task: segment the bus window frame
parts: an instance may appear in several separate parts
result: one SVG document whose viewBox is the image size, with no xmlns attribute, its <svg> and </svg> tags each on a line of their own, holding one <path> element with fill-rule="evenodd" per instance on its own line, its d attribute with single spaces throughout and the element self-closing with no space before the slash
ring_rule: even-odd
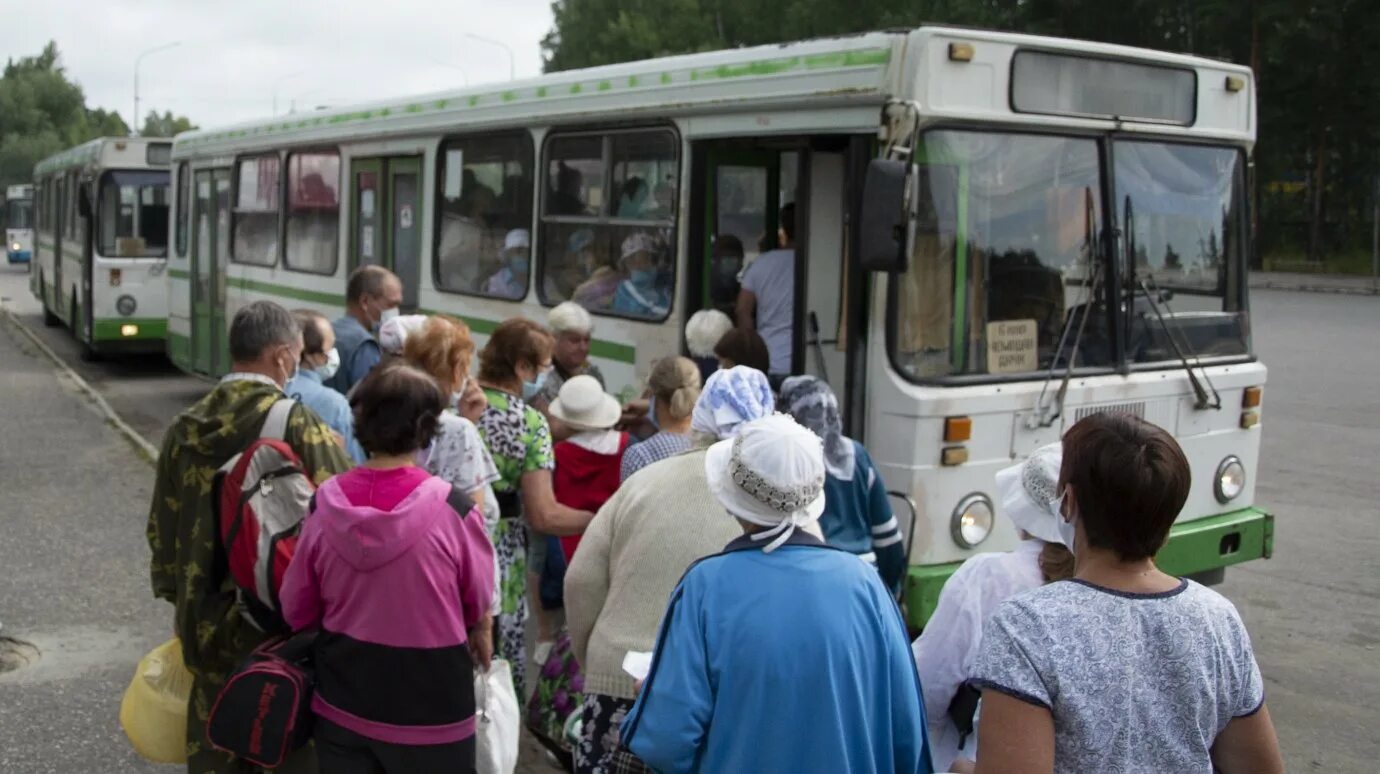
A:
<svg viewBox="0 0 1380 774">
<path fill-rule="evenodd" d="M 90 227 L 92 249 L 94 254 L 104 257 L 113 257 L 120 236 L 115 236 L 116 244 L 104 244 L 102 231 L 107 216 L 103 212 L 102 201 L 104 190 L 114 175 L 133 173 L 167 174 L 167 196 L 171 215 L 171 198 L 172 174 L 171 170 L 152 167 L 136 168 L 118 167 L 102 167 L 90 182 L 93 205 Z M 143 210 L 142 191 L 150 186 L 138 186 L 132 208 L 132 225 L 137 232 L 143 224 Z M 143 254 L 117 257 L 135 260 L 166 260 L 171 254 L 172 246 L 165 243 L 168 234 L 164 233 L 164 255 Z M 147 237 L 144 251 L 148 250 Z"/>
<path fill-rule="evenodd" d="M 286 173 L 283 152 L 275 149 L 235 155 L 231 167 L 231 201 L 228 245 L 229 249 L 229 262 L 244 265 L 271 269 L 277 267 L 282 261 L 284 235 L 284 205 Z M 246 160 L 272 158 L 278 160 L 279 170 L 277 185 L 278 189 L 276 215 L 277 249 L 269 262 L 245 260 L 239 257 L 236 247 L 236 234 L 238 221 L 240 214 L 238 205 L 240 188 L 240 171 L 242 163 Z"/>
<path fill-rule="evenodd" d="M 174 222 L 175 235 L 174 246 L 176 256 L 180 258 L 186 258 L 189 240 L 188 233 L 190 222 L 190 214 L 191 174 L 189 162 L 184 160 L 177 163 L 177 171 L 174 181 L 176 188 L 176 196 L 173 203 L 177 210 Z"/>
<path fill-rule="evenodd" d="M 544 291 L 546 265 L 544 253 L 544 234 L 547 224 L 581 224 L 596 226 L 669 228 L 670 234 L 667 244 L 673 264 L 671 285 L 668 289 L 669 301 L 666 314 L 658 318 L 627 314 L 608 309 L 586 309 L 592 315 L 648 324 L 663 324 L 675 314 L 679 278 L 682 260 L 679 245 L 686 149 L 680 131 L 672 120 L 626 125 L 605 125 L 560 127 L 547 132 L 543 138 L 539 162 L 538 195 L 534 208 L 536 225 L 533 243 L 541 260 L 536 261 L 531 279 L 536 282 L 537 298 L 542 307 L 551 308 L 564 301 L 547 301 Z M 617 217 L 608 213 L 617 205 L 617 197 L 611 195 L 614 160 L 612 138 L 616 135 L 647 133 L 664 132 L 670 135 L 675 153 L 676 182 L 675 187 L 676 203 L 669 218 L 662 220 L 645 220 Z M 580 136 L 596 136 L 602 138 L 603 184 L 605 199 L 600 208 L 603 212 L 597 215 L 546 215 L 546 207 L 550 192 L 550 146 L 553 140 Z"/>
<path fill-rule="evenodd" d="M 342 198 L 347 192 L 344 187 L 347 181 L 345 174 L 346 160 L 338 146 L 295 148 L 286 152 L 280 162 L 279 231 L 279 254 L 275 265 L 280 264 L 285 271 L 315 276 L 333 276 L 338 272 L 340 264 L 340 223 L 342 208 Z M 298 155 L 334 155 L 337 161 L 338 171 L 336 194 L 336 241 L 330 271 L 318 271 L 290 266 L 286 259 L 288 248 L 288 224 L 291 217 L 291 160 Z M 231 234 L 233 240 L 234 230 L 232 223 Z"/>
<path fill-rule="evenodd" d="M 534 280 L 533 261 L 538 246 L 533 222 L 539 217 L 540 200 L 535 190 L 531 192 L 529 210 L 526 221 L 529 240 L 529 268 L 526 287 L 521 298 L 512 298 L 446 286 L 441 283 L 441 247 L 445 210 L 445 178 L 448 152 L 453 144 L 478 141 L 520 138 L 529 165 L 530 185 L 535 187 L 540 179 L 537 169 L 539 161 L 531 130 L 523 128 L 513 128 L 441 136 L 437 145 L 434 170 L 431 267 L 433 288 L 438 292 L 516 304 L 524 303 L 531 291 Z M 380 179 L 380 186 L 389 185 L 385 179 Z M 352 221 L 357 213 L 351 212 Z"/>
</svg>

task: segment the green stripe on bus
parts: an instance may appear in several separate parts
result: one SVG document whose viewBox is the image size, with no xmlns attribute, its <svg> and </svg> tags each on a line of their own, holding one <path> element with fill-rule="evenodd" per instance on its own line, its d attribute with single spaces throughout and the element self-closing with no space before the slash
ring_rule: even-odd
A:
<svg viewBox="0 0 1380 774">
<path fill-rule="evenodd" d="M 338 294 L 307 290 L 246 278 L 230 277 L 227 281 L 232 287 L 280 297 L 340 307 L 344 298 Z M 635 363 L 636 347 L 602 339 L 592 339 L 590 347 L 591 356 L 631 364 Z M 422 308 L 417 313 L 429 315 L 446 314 L 462 319 L 476 334 L 489 335 L 496 329 L 499 323 L 491 320 L 445 311 Z M 189 272 L 172 268 L 168 273 L 170 277 L 177 279 L 189 279 Z"/>
<path fill-rule="evenodd" d="M 170 331 L 167 336 L 169 358 L 176 364 L 185 368 L 190 367 L 190 341 L 189 337 Z"/>
<path fill-rule="evenodd" d="M 98 341 L 141 340 L 163 339 L 166 335 L 167 327 L 166 319 L 156 318 L 125 318 L 121 319 L 105 319 L 92 321 L 93 340 Z M 130 336 L 122 335 L 122 328 L 127 325 L 137 325 L 137 334 Z"/>
</svg>

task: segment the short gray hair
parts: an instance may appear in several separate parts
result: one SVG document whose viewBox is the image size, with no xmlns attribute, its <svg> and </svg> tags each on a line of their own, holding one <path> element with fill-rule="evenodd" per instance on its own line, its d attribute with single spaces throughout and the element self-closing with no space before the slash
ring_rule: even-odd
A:
<svg viewBox="0 0 1380 774">
<path fill-rule="evenodd" d="M 240 309 L 235 315 L 231 323 L 229 333 L 229 346 L 231 361 L 239 363 L 256 362 L 270 347 L 295 344 L 302 337 L 301 329 L 292 315 L 282 306 L 271 301 L 256 301 Z"/>
<path fill-rule="evenodd" d="M 552 308 L 548 314 L 548 325 L 557 334 L 572 332 L 584 334 L 592 332 L 593 324 L 592 318 L 586 309 L 578 303 L 571 301 L 565 301 Z"/>
</svg>

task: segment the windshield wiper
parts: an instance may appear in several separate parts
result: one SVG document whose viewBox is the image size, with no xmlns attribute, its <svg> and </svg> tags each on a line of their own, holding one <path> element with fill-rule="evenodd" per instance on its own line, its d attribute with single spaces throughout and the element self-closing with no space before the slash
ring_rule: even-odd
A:
<svg viewBox="0 0 1380 774">
<path fill-rule="evenodd" d="M 1084 278 L 1082 304 L 1083 310 L 1075 336 L 1066 358 L 1067 363 L 1061 383 L 1053 401 L 1049 406 L 1044 405 L 1048 388 L 1054 377 L 1060 355 L 1065 352 L 1065 347 L 1075 317 L 1071 312 L 1066 320 L 1046 378 L 1037 401 L 1033 427 L 1049 428 L 1061 417 L 1068 388 L 1087 321 L 1091 314 L 1101 284 L 1103 261 L 1099 260 L 1095 246 L 1093 201 L 1090 188 L 1085 187 L 1085 262 L 1093 267 L 1091 275 Z"/>
<path fill-rule="evenodd" d="M 1200 410 L 1211 409 L 1220 411 L 1222 403 L 1220 396 L 1212 382 L 1198 355 L 1194 353 L 1186 334 L 1183 348 L 1177 341 L 1156 300 L 1161 291 L 1156 282 L 1154 294 L 1145 279 L 1137 277 L 1133 269 L 1130 277 L 1142 291 L 1175 355 L 1187 373 L 1196 397 L 1195 409 Z M 1183 350 L 1188 349 L 1195 363 L 1202 372 L 1202 381 L 1198 377 Z"/>
</svg>

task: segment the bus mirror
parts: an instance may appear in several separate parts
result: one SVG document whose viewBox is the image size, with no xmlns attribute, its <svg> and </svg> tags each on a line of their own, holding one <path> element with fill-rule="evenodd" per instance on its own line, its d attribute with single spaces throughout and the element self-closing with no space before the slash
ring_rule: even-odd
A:
<svg viewBox="0 0 1380 774">
<path fill-rule="evenodd" d="M 86 186 L 78 186 L 77 205 L 78 213 L 82 218 L 89 219 L 92 217 L 92 209 Z"/>
<path fill-rule="evenodd" d="M 887 159 L 873 159 L 869 163 L 865 176 L 861 210 L 859 249 L 860 266 L 866 271 L 885 272 L 900 272 L 906 269 L 907 226 L 905 212 L 905 192 L 908 181 L 908 164 L 903 161 Z"/>
</svg>

